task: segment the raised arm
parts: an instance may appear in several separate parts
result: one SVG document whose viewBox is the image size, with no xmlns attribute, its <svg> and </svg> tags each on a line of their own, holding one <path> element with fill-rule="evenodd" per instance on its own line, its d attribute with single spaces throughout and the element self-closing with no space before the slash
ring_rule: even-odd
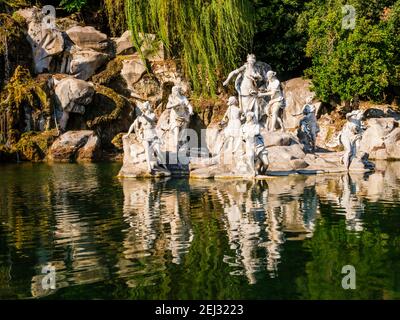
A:
<svg viewBox="0 0 400 320">
<path fill-rule="evenodd" d="M 232 78 L 233 77 L 244 71 L 246 69 L 246 65 L 243 65 L 243 66 L 233 71 L 229 74 L 227 79 L 224 81 L 223 86 L 227 86 L 231 80 Z"/>
</svg>

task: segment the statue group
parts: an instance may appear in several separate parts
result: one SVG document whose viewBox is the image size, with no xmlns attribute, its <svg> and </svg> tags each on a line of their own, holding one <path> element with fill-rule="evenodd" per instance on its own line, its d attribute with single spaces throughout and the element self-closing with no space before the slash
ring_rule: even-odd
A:
<svg viewBox="0 0 400 320">
<path fill-rule="evenodd" d="M 219 133 L 222 138 L 216 157 L 223 160 L 225 171 L 228 166 L 228 171 L 234 175 L 249 176 L 265 175 L 270 164 L 267 150 L 264 139 L 268 134 L 276 131 L 285 132 L 283 113 L 286 106 L 285 98 L 281 83 L 268 64 L 257 61 L 255 55 L 249 54 L 244 65 L 230 73 L 222 85 L 226 88 L 234 77 L 237 96 L 231 96 L 227 101 L 227 109 L 219 125 Z M 128 139 L 130 134 L 134 132 L 143 149 L 148 173 L 161 172 L 169 174 L 168 166 L 172 163 L 166 158 L 188 151 L 184 148 L 188 141 L 186 130 L 189 126 L 193 110 L 188 98 L 184 95 L 181 86 L 175 85 L 172 89 L 166 105 L 167 120 L 157 125 L 156 116 L 149 102 L 145 102 L 138 110 L 138 116 L 123 139 Z M 358 152 L 358 144 L 363 134 L 362 112 L 356 111 L 347 115 L 347 122 L 342 131 L 339 138 L 345 150 L 342 160 L 344 166 L 348 171 Z M 313 103 L 314 96 L 310 96 L 307 100 L 301 113 L 293 116 L 301 116 L 297 132 L 297 137 L 305 153 L 315 153 L 317 136 L 319 131 L 316 114 L 316 109 Z M 168 141 L 169 148 L 161 147 Z M 180 169 L 181 164 L 178 158 L 177 164 Z M 131 154 L 136 157 L 134 149 Z"/>
</svg>

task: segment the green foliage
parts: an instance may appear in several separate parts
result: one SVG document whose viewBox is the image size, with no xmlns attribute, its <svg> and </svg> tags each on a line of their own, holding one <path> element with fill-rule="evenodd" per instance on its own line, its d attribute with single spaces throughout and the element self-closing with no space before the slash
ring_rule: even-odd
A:
<svg viewBox="0 0 400 320">
<path fill-rule="evenodd" d="M 254 40 L 254 50 L 256 55 L 259 60 L 269 63 L 278 74 L 290 77 L 299 73 L 306 63 L 304 49 L 306 42 L 305 32 L 296 27 L 298 18 L 304 9 L 304 1 L 300 0 L 274 0 L 270 1 L 260 0 L 253 0 L 254 5 L 256 12 L 256 32 Z"/>
<path fill-rule="evenodd" d="M 126 30 L 127 26 L 125 15 L 125 0 L 104 0 L 105 11 L 109 22 L 109 25 L 112 36 L 119 36 Z"/>
<path fill-rule="evenodd" d="M 357 96 L 362 98 L 380 101 L 384 99 L 385 92 L 392 85 L 398 84 L 400 79 L 398 71 L 400 63 L 398 57 L 398 45 L 400 37 L 396 27 L 398 23 L 398 8 L 400 1 L 374 1 L 370 2 L 359 0 L 349 2 L 337 0 L 330 1 L 326 0 L 317 0 L 307 3 L 307 9 L 298 20 L 298 28 L 307 28 L 308 40 L 306 48 L 306 55 L 312 59 L 312 66 L 305 73 L 312 78 L 315 91 L 322 100 L 328 102 L 333 98 L 348 101 Z M 355 29 L 350 31 L 342 28 L 343 15 L 341 6 L 345 4 L 355 5 L 357 15 Z M 394 5 L 392 9 L 385 8 L 390 4 Z"/>
<path fill-rule="evenodd" d="M 60 2 L 60 6 L 69 12 L 75 12 L 79 11 L 87 4 L 87 0 L 63 0 Z"/>
<path fill-rule="evenodd" d="M 162 41 L 170 55 L 181 59 L 183 69 L 192 82 L 194 91 L 199 94 L 216 94 L 219 76 L 235 68 L 251 45 L 254 29 L 254 12 L 250 1 L 244 0 L 212 0 L 208 1 L 160 0 L 143 1 L 139 0 L 126 0 L 126 11 L 128 24 L 133 33 L 133 41 L 136 48 L 140 51 L 142 33 L 155 33 Z"/>
</svg>

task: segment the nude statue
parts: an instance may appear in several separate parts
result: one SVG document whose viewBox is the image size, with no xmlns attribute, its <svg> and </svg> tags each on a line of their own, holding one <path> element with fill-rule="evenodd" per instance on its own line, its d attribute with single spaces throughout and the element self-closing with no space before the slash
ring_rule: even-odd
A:
<svg viewBox="0 0 400 320">
<path fill-rule="evenodd" d="M 356 110 L 346 115 L 347 122 L 344 126 L 339 136 L 339 140 L 344 147 L 344 154 L 342 158 L 342 162 L 345 166 L 348 171 L 353 160 L 357 156 L 359 140 L 361 140 L 364 129 L 362 124 L 363 112 L 360 110 Z"/>
<path fill-rule="evenodd" d="M 279 124 L 281 131 L 286 131 L 281 116 L 281 110 L 285 107 L 285 102 L 280 82 L 276 76 L 276 72 L 268 71 L 267 76 L 269 83 L 266 92 L 262 92 L 258 94 L 258 98 L 259 97 L 269 96 L 270 98 L 268 109 L 269 109 L 268 115 L 267 128 L 270 131 L 276 131 L 276 125 Z"/>
<path fill-rule="evenodd" d="M 239 104 L 241 111 L 245 114 L 250 111 L 254 112 L 256 118 L 258 121 L 260 112 L 257 100 L 257 96 L 258 90 L 257 82 L 263 80 L 262 74 L 260 74 L 255 66 L 256 62 L 256 56 L 253 54 L 249 54 L 247 57 L 247 63 L 241 67 L 231 72 L 228 77 L 222 85 L 226 87 L 234 76 L 238 76 L 235 83 L 235 87 L 239 95 Z"/>
<path fill-rule="evenodd" d="M 148 168 L 148 172 L 151 173 L 156 170 L 158 166 L 166 169 L 166 163 L 165 158 L 161 150 L 161 141 L 157 134 L 155 127 L 156 125 L 156 116 L 151 107 L 150 102 L 145 102 L 140 109 L 141 113 L 135 120 L 130 127 L 128 133 L 123 137 L 126 138 L 134 131 L 139 141 L 142 143 L 145 150 L 146 160 Z M 156 158 L 156 164 L 152 163 L 152 158 L 155 154 Z"/>
<path fill-rule="evenodd" d="M 268 154 L 266 149 L 264 145 L 264 140 L 260 133 L 260 125 L 256 122 L 255 118 L 255 114 L 252 112 L 248 112 L 246 115 L 246 120 L 245 124 L 241 127 L 241 136 L 245 144 L 245 148 L 246 162 L 248 167 L 251 174 L 255 176 L 258 174 L 264 174 L 269 166 Z M 258 160 L 261 162 L 260 167 L 256 169 L 256 164 Z"/>
<path fill-rule="evenodd" d="M 181 143 L 187 140 L 181 135 L 188 126 L 190 122 L 190 118 L 193 114 L 193 108 L 190 103 L 188 99 L 182 94 L 182 88 L 176 85 L 172 89 L 171 95 L 169 97 L 168 102 L 166 108 L 170 109 L 169 128 L 171 134 L 172 134 L 174 148 L 177 154 L 181 145 Z"/>
<path fill-rule="evenodd" d="M 227 105 L 228 103 L 228 108 L 226 112 L 221 121 L 221 125 L 225 125 L 227 123 L 226 127 L 224 129 L 224 135 L 225 137 L 224 142 L 225 152 L 234 153 L 237 151 L 240 145 L 241 141 L 240 137 L 241 133 L 240 129 L 241 127 L 241 114 L 242 114 L 238 105 L 238 101 L 236 97 L 233 96 L 228 99 Z"/>
</svg>

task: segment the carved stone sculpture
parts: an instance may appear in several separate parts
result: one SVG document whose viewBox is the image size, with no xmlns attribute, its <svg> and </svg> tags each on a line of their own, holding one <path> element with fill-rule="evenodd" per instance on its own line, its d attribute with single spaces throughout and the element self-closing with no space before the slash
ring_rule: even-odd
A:
<svg viewBox="0 0 400 320">
<path fill-rule="evenodd" d="M 256 120 L 254 112 L 248 112 L 246 115 L 246 120 L 245 124 L 241 127 L 241 136 L 244 142 L 245 146 L 245 162 L 247 166 L 247 170 L 251 175 L 255 176 L 258 174 L 264 174 L 269 166 L 268 154 L 266 149 L 264 145 L 264 140 L 260 133 L 260 126 Z"/>
<path fill-rule="evenodd" d="M 344 126 L 340 134 L 339 139 L 344 148 L 344 153 L 342 161 L 345 166 L 348 171 L 353 160 L 357 156 L 358 148 L 359 141 L 361 140 L 364 129 L 361 121 L 363 116 L 363 111 L 357 110 L 346 115 L 347 122 Z"/>
<path fill-rule="evenodd" d="M 242 114 L 238 105 L 238 101 L 236 97 L 233 96 L 228 99 L 228 108 L 221 122 L 222 127 L 226 124 L 226 126 L 224 129 L 224 152 L 227 153 L 234 154 L 238 149 L 240 145 L 241 141 L 240 137 L 241 135 L 241 116 Z"/>
<path fill-rule="evenodd" d="M 251 111 L 255 113 L 255 117 L 258 121 L 264 113 L 262 99 L 258 95 L 259 90 L 263 88 L 267 82 L 266 75 L 270 68 L 270 66 L 264 63 L 256 61 L 256 56 L 253 54 L 249 54 L 247 58 L 247 63 L 241 67 L 231 72 L 223 85 L 227 86 L 233 77 L 237 76 L 235 83 L 235 87 L 239 96 L 239 104 L 240 108 L 244 114 Z"/>
<path fill-rule="evenodd" d="M 279 124 L 281 131 L 285 131 L 285 129 L 282 118 L 282 111 L 285 107 L 285 102 L 280 82 L 276 76 L 276 72 L 268 71 L 267 75 L 268 81 L 268 86 L 266 92 L 260 93 L 257 95 L 260 97 L 266 96 L 270 97 L 268 108 L 268 113 L 267 111 L 268 116 L 267 127 L 269 131 L 276 131 L 276 125 Z"/>
<path fill-rule="evenodd" d="M 148 174 L 158 170 L 164 170 L 168 171 L 166 167 L 166 160 L 161 150 L 161 141 L 157 134 L 156 129 L 156 116 L 151 107 L 150 102 L 145 102 L 142 106 L 140 111 L 141 113 L 135 120 L 129 129 L 128 133 L 122 138 L 126 139 L 134 131 L 138 140 L 141 142 L 144 148 L 146 160 L 148 170 Z M 153 159 L 155 156 L 155 162 Z"/>
<path fill-rule="evenodd" d="M 309 97 L 306 104 L 303 109 L 303 116 L 300 122 L 300 127 L 298 131 L 298 137 L 300 141 L 304 146 L 305 152 L 310 153 L 315 153 L 317 135 L 319 131 L 319 127 L 317 121 L 315 113 L 316 112 L 315 107 L 312 103 L 313 97 Z"/>
<path fill-rule="evenodd" d="M 182 94 L 182 88 L 177 85 L 172 88 L 172 92 L 169 97 L 168 102 L 166 108 L 170 110 L 169 123 L 169 127 L 170 139 L 172 137 L 173 149 L 177 154 L 182 145 L 186 142 L 186 137 L 184 137 L 184 131 L 189 126 L 190 118 L 193 114 L 193 108 L 190 103 L 188 99 Z"/>
</svg>

